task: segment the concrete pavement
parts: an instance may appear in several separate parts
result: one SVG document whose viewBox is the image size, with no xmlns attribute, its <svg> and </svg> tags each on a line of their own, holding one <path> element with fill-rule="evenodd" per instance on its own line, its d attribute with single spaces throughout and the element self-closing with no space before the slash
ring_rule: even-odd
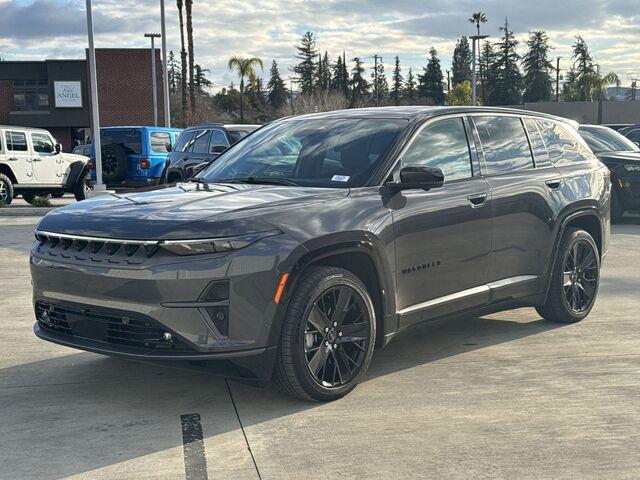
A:
<svg viewBox="0 0 640 480">
<path fill-rule="evenodd" d="M 522 309 L 484 317 L 419 326 L 397 337 L 387 348 L 376 353 L 368 377 L 350 396 L 330 404 L 312 404 L 289 399 L 270 387 L 259 389 L 188 371 L 156 367 L 85 353 L 40 341 L 32 333 L 33 318 L 27 256 L 37 219 L 0 217 L 0 320 L 4 327 L 0 336 L 0 404 L 4 418 L 0 424 L 0 478 L 192 478 L 196 479 L 373 478 L 636 479 L 640 477 L 640 295 L 640 221 L 614 227 L 611 249 L 603 270 L 599 300 L 589 318 L 577 325 L 561 326 L 542 321 L 533 309 Z M 185 435 L 198 434 L 182 424 L 188 414 L 199 414 L 203 440 L 183 446 Z"/>
</svg>

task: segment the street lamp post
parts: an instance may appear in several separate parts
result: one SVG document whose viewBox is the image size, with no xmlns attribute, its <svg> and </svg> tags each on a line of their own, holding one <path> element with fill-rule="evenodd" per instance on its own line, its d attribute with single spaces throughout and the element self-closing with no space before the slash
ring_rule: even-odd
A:
<svg viewBox="0 0 640 480">
<path fill-rule="evenodd" d="M 89 69 L 91 97 L 92 123 L 92 134 L 93 140 L 96 175 L 96 183 L 94 186 L 94 191 L 102 191 L 106 189 L 102 176 L 102 168 L 101 145 L 97 85 L 96 65 L 94 41 L 93 21 L 92 14 L 92 5 L 91 0 L 86 0 L 86 6 L 87 26 L 89 50 Z"/>
<path fill-rule="evenodd" d="M 476 68 L 476 40 L 478 43 L 478 53 L 480 50 L 480 42 L 481 40 L 489 37 L 489 35 L 475 35 L 470 37 L 472 40 L 472 105 L 475 106 L 477 105 L 477 91 Z"/>
<path fill-rule="evenodd" d="M 167 51 L 166 38 L 165 4 L 165 0 L 160 0 L 161 10 L 161 27 L 162 49 L 163 75 L 163 100 L 164 122 L 165 127 L 171 127 L 170 116 L 170 104 L 169 100 L 168 77 Z"/>
<path fill-rule="evenodd" d="M 153 120 L 154 126 L 157 126 L 158 121 L 157 104 L 157 92 L 156 69 L 156 64 L 155 47 L 154 42 L 155 38 L 160 38 L 161 35 L 156 33 L 145 33 L 144 37 L 151 39 L 151 54 L 152 76 L 152 84 L 153 106 Z"/>
</svg>

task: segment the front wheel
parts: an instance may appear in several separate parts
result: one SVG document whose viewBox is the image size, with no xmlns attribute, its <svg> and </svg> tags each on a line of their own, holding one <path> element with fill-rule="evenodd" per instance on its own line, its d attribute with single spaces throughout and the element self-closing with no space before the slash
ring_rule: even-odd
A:
<svg viewBox="0 0 640 480">
<path fill-rule="evenodd" d="M 310 267 L 302 275 L 292 295 L 286 311 L 274 374 L 274 382 L 282 391 L 296 398 L 314 401 L 328 401 L 340 398 L 355 388 L 368 369 L 374 349 L 376 332 L 375 309 L 365 285 L 352 273 L 344 269 L 332 267 Z"/>
<path fill-rule="evenodd" d="M 567 228 L 562 237 L 552 275 L 550 288 L 545 305 L 537 308 L 538 313 L 545 319 L 562 323 L 575 323 L 585 318 L 590 312 L 595 302 L 599 284 L 600 259 L 599 252 L 594 240 L 588 232 L 577 228 Z"/>
<path fill-rule="evenodd" d="M 12 202 L 14 194 L 13 184 L 9 178 L 5 175 L 0 173 L 0 202 L 4 205 L 8 205 Z"/>
</svg>

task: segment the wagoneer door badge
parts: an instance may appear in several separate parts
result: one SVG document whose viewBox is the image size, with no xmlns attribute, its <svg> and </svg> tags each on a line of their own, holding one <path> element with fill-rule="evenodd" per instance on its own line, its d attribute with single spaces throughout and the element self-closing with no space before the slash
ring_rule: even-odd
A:
<svg viewBox="0 0 640 480">
<path fill-rule="evenodd" d="M 424 263 L 407 267 L 402 269 L 402 274 L 407 274 L 416 272 L 420 271 L 433 269 L 438 267 L 443 263 L 439 260 L 435 260 L 433 261 Z"/>
</svg>

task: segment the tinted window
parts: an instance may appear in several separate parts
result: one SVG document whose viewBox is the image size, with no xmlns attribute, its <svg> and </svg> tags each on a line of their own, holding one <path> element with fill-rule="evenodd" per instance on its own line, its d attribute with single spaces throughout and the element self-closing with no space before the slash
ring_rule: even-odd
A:
<svg viewBox="0 0 640 480">
<path fill-rule="evenodd" d="M 150 134 L 151 152 L 171 152 L 171 140 L 169 132 L 153 132 Z"/>
<path fill-rule="evenodd" d="M 49 105 L 48 88 L 48 84 L 46 80 L 15 80 L 12 82 L 13 96 L 13 110 L 18 111 L 32 111 L 47 110 Z"/>
<path fill-rule="evenodd" d="M 232 130 L 228 130 L 229 135 L 232 143 L 236 143 L 243 138 L 253 131 L 253 129 L 236 129 Z"/>
<path fill-rule="evenodd" d="M 33 150 L 38 153 L 54 153 L 54 146 L 52 141 L 48 135 L 43 134 L 33 133 L 31 135 Z"/>
<path fill-rule="evenodd" d="M 122 146 L 126 150 L 128 154 L 140 154 L 142 147 L 141 131 L 134 129 L 128 129 L 124 130 L 101 130 L 101 145 L 105 146 L 109 144 L 117 144 Z"/>
<path fill-rule="evenodd" d="M 531 118 L 524 118 L 523 120 L 528 134 L 530 143 L 534 156 L 536 167 L 541 167 L 550 165 L 550 161 L 544 141 L 539 131 L 535 120 Z"/>
<path fill-rule="evenodd" d="M 402 159 L 402 166 L 426 166 L 439 168 L 443 171 L 445 180 L 448 181 L 472 177 L 472 172 L 470 152 L 463 122 L 459 117 L 455 119 L 443 120 L 424 128 L 405 153 Z"/>
<path fill-rule="evenodd" d="M 196 132 L 194 131 L 184 131 L 179 137 L 177 142 L 174 147 L 174 151 L 182 152 L 187 151 L 191 141 Z"/>
<path fill-rule="evenodd" d="M 580 142 L 563 127 L 559 124 L 555 122 L 547 120 L 536 120 L 545 143 L 551 162 L 556 165 L 568 165 L 576 162 L 588 160 L 591 155 L 580 143 Z"/>
<path fill-rule="evenodd" d="M 18 151 L 27 151 L 28 149 L 27 147 L 26 134 L 21 132 L 11 132 L 7 131 L 5 134 L 6 145 L 7 150 Z"/>
<path fill-rule="evenodd" d="M 636 130 L 632 130 L 625 134 L 626 137 L 633 142 L 637 142 L 640 143 L 640 129 L 634 129 Z"/>
<path fill-rule="evenodd" d="M 219 153 L 225 149 L 228 145 L 226 137 L 223 131 L 216 129 L 212 130 L 210 144 L 209 149 L 209 153 Z"/>
<path fill-rule="evenodd" d="M 371 176 L 392 143 L 407 124 L 406 120 L 372 119 L 291 119 L 272 123 L 256 132 L 220 155 L 199 177 L 209 182 L 250 177 L 266 177 L 302 185 L 321 187 L 347 187 L 362 186 Z"/>
<path fill-rule="evenodd" d="M 590 127 L 580 127 L 579 132 L 583 138 L 594 152 L 621 151 L 640 151 L 640 149 L 632 141 L 615 131 L 608 128 Z"/>
<path fill-rule="evenodd" d="M 500 116 L 496 117 L 474 117 L 481 143 L 487 170 L 489 175 L 503 174 L 522 170 L 533 167 L 532 155 L 526 135 L 520 118 L 508 116 Z"/>
<path fill-rule="evenodd" d="M 197 132 L 197 133 L 192 141 L 193 146 L 191 150 L 194 153 L 208 153 L 208 148 L 211 131 L 209 130 L 203 130 Z"/>
</svg>

